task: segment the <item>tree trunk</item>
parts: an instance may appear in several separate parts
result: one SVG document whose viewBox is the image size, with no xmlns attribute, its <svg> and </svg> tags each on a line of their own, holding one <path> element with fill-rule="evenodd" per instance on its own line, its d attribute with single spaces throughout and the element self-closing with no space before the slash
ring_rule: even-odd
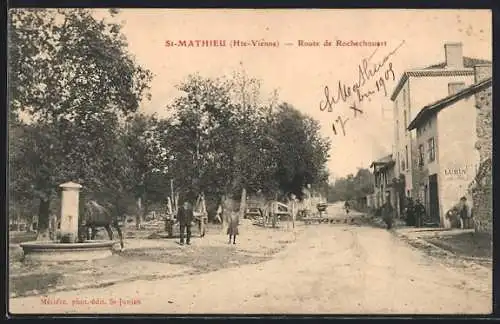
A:
<svg viewBox="0 0 500 324">
<path fill-rule="evenodd" d="M 233 206 L 232 201 L 233 203 L 232 195 L 224 194 L 222 200 L 222 215 L 223 223 L 222 230 L 224 234 L 227 229 L 227 224 L 228 226 L 230 216 L 233 210 Z"/>
<path fill-rule="evenodd" d="M 136 204 L 137 204 L 136 222 L 136 229 L 138 229 L 138 231 L 141 227 L 142 221 L 142 214 L 143 216 L 142 209 L 142 197 L 138 197 L 137 200 Z"/>
<path fill-rule="evenodd" d="M 239 209 L 240 215 L 240 219 L 243 219 L 245 215 L 246 209 L 246 188 L 243 188 L 242 191 L 240 205 L 240 211 Z"/>
<path fill-rule="evenodd" d="M 46 198 L 48 199 L 40 199 L 39 209 L 38 214 L 38 225 L 37 223 L 38 229 L 37 240 L 40 241 L 46 241 L 50 240 L 49 229 L 50 202 L 50 198 Z"/>
<path fill-rule="evenodd" d="M 146 194 L 145 194 L 142 201 L 143 206 L 142 213 L 142 217 L 141 222 L 142 224 L 142 220 L 146 219 L 146 217 L 149 211 L 149 207 L 147 199 Z"/>
</svg>

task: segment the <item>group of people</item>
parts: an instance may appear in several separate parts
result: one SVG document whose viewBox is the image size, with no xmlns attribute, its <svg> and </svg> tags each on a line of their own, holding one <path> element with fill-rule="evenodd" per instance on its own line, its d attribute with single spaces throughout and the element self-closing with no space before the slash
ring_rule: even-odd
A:
<svg viewBox="0 0 500 324">
<path fill-rule="evenodd" d="M 469 229 L 474 228 L 473 210 L 469 206 L 467 202 L 467 197 L 461 197 L 459 203 L 451 208 L 446 214 L 446 218 L 450 221 L 452 229 L 453 228 Z"/>
<path fill-rule="evenodd" d="M 412 198 L 408 198 L 404 213 L 406 220 L 407 226 L 414 226 L 421 227 L 423 224 L 423 220 L 425 216 L 425 208 L 418 198 L 415 203 L 414 203 Z M 393 226 L 394 220 L 396 217 L 396 209 L 392 206 L 389 195 L 387 195 L 382 206 L 380 208 L 380 213 L 385 224 L 387 229 L 391 229 Z"/>
<path fill-rule="evenodd" d="M 453 207 L 447 212 L 446 217 L 450 222 L 452 228 L 468 229 L 473 228 L 473 213 L 467 202 L 467 197 L 461 197 L 459 203 Z M 423 227 L 426 211 L 424 206 L 418 197 L 414 202 L 412 198 L 408 198 L 404 211 L 407 226 Z M 392 228 L 395 217 L 396 210 L 392 205 L 389 198 L 387 197 L 380 210 L 382 217 L 387 226 L 387 230 Z"/>
<path fill-rule="evenodd" d="M 177 219 L 179 223 L 180 231 L 180 246 L 185 244 L 190 245 L 191 233 L 191 225 L 194 219 L 194 214 L 192 206 L 188 201 L 185 201 L 182 206 L 182 207 L 178 209 L 177 215 Z M 227 234 L 229 237 L 229 243 L 236 244 L 236 237 L 239 233 L 238 229 L 239 221 L 239 214 L 236 212 L 231 212 L 227 219 L 228 223 Z M 217 218 L 218 216 L 220 220 L 221 215 L 218 214 L 222 212 L 223 209 L 219 208 Z"/>
<path fill-rule="evenodd" d="M 405 213 L 406 225 L 411 226 L 419 227 L 423 226 L 423 222 L 426 215 L 426 211 L 424 206 L 418 197 L 415 201 L 410 197 L 408 197 L 405 209 Z"/>
</svg>

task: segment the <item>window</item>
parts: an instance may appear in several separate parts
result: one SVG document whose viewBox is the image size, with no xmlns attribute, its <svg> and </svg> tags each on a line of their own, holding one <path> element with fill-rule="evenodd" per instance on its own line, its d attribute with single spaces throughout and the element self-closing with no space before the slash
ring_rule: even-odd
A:
<svg viewBox="0 0 500 324">
<path fill-rule="evenodd" d="M 454 82 L 448 84 L 448 89 L 449 95 L 452 95 L 460 91 L 465 88 L 465 83 L 463 82 Z"/>
<path fill-rule="evenodd" d="M 429 162 L 433 162 L 435 159 L 435 143 L 434 138 L 430 138 L 428 141 L 428 160 Z"/>
<path fill-rule="evenodd" d="M 418 164 L 421 170 L 423 168 L 424 164 L 424 146 L 421 144 L 418 149 L 419 157 Z"/>
<path fill-rule="evenodd" d="M 405 161 L 404 159 L 401 159 L 401 168 L 404 172 L 406 166 Z"/>
<path fill-rule="evenodd" d="M 409 156 L 408 147 L 406 144 L 405 149 L 405 159 L 407 168 L 409 168 Z"/>
</svg>

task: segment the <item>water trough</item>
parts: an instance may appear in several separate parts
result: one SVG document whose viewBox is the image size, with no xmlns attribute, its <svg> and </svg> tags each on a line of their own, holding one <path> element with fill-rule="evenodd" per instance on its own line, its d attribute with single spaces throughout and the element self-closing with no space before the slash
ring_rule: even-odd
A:
<svg viewBox="0 0 500 324">
<path fill-rule="evenodd" d="M 20 244 L 24 253 L 24 260 L 52 262 L 57 261 L 82 261 L 100 259 L 108 257 L 112 255 L 112 250 L 115 243 L 114 241 L 94 240 L 96 241 L 88 241 L 81 243 L 61 243 L 49 241 L 37 241 L 27 242 Z"/>
</svg>

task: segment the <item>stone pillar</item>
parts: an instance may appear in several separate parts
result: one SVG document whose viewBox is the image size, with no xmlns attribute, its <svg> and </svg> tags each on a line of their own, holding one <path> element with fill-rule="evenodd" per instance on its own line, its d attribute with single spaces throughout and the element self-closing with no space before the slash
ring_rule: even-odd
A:
<svg viewBox="0 0 500 324">
<path fill-rule="evenodd" d="M 488 78 L 492 77 L 492 64 L 478 64 L 474 66 L 474 75 L 475 83 L 481 82 L 482 81 Z"/>
<path fill-rule="evenodd" d="M 77 242 L 78 238 L 79 218 L 79 191 L 82 187 L 81 185 L 73 182 L 70 182 L 59 185 L 62 189 L 61 206 L 61 243 L 73 243 Z"/>
</svg>

